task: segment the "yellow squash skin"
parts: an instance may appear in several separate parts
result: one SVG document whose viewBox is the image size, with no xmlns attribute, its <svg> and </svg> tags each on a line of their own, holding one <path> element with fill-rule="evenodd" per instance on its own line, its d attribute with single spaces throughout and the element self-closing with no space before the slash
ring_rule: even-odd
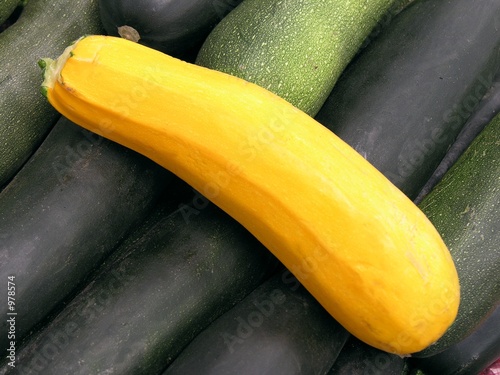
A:
<svg viewBox="0 0 500 375">
<path fill-rule="evenodd" d="M 437 340 L 456 318 L 459 301 L 459 285 L 456 270 L 447 248 L 429 220 L 411 201 L 353 149 L 316 121 L 281 98 L 258 86 L 229 75 L 181 61 L 130 41 L 106 36 L 86 36 L 68 48 L 59 59 L 47 63 L 43 88 L 50 103 L 65 116 L 84 127 L 147 156 L 184 180 L 242 224 L 282 261 L 332 316 L 354 335 L 365 342 L 384 351 L 404 355 L 421 350 Z"/>
</svg>

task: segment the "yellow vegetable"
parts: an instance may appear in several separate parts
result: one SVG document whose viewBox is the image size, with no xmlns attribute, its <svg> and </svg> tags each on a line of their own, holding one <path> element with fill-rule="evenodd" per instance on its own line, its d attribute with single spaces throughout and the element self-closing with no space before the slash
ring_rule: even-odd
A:
<svg viewBox="0 0 500 375">
<path fill-rule="evenodd" d="M 236 219 L 261 241 L 291 271 L 334 318 L 359 339 L 384 351 L 404 355 L 421 350 L 439 338 L 455 319 L 459 302 L 459 285 L 456 270 L 448 250 L 436 230 L 423 213 L 379 172 L 355 151 L 331 132 L 284 100 L 262 88 L 238 78 L 181 61 L 130 41 L 106 36 L 87 36 L 74 43 L 56 61 L 46 60 L 43 89 L 49 101 L 60 113 L 84 127 L 145 155 L 180 177 Z"/>
</svg>

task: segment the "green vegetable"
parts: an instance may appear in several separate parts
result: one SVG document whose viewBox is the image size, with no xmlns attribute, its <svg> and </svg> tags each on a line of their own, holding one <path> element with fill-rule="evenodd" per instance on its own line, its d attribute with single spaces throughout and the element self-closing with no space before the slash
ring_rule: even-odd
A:
<svg viewBox="0 0 500 375">
<path fill-rule="evenodd" d="M 17 22 L 0 34 L 0 54 L 2 58 L 0 68 L 0 189 L 10 180 L 40 144 L 60 116 L 39 93 L 40 71 L 37 62 L 42 56 L 54 56 L 60 54 L 66 46 L 83 34 L 102 33 L 99 17 L 97 0 L 34 0 L 27 3 Z"/>
<path fill-rule="evenodd" d="M 432 356 L 424 358 L 415 358 L 410 361 L 413 368 L 422 370 L 425 375 L 477 375 L 483 370 L 500 358 L 500 336 L 498 328 L 500 327 L 500 304 L 494 310 L 480 325 L 477 329 L 464 339 L 444 351 Z"/>
<path fill-rule="evenodd" d="M 457 139 L 450 147 L 434 172 L 419 193 L 414 202 L 418 204 L 432 189 L 442 178 L 444 175 L 463 153 L 477 136 L 484 128 L 500 111 L 500 72 L 497 72 L 492 85 L 469 118 L 458 135 Z"/>
<path fill-rule="evenodd" d="M 248 294 L 266 279 L 277 266 L 276 258 L 240 225 L 197 194 L 190 205 L 183 205 L 177 210 L 179 200 L 167 199 L 113 254 L 113 261 L 106 262 L 99 273 L 43 331 L 32 339 L 18 355 L 18 372 L 34 370 L 45 375 L 140 374 L 158 374 L 171 362 L 188 343 L 212 321 Z"/>
<path fill-rule="evenodd" d="M 400 12 L 391 22 L 357 57 L 345 71 L 316 117 L 318 121 L 330 129 L 354 148 L 413 200 L 430 177 L 469 117 L 493 83 L 494 77 L 500 70 L 500 34 L 498 30 L 498 19 L 500 12 L 500 2 L 496 0 L 475 1 L 465 0 L 416 0 Z"/>
<path fill-rule="evenodd" d="M 288 270 L 277 274 L 258 288 L 246 298 L 211 324 L 189 344 L 165 372 L 164 375 L 202 374 L 207 375 L 276 375 L 325 374 L 335 361 L 349 335 L 347 331 L 328 314 L 318 303 L 298 282 Z"/>
<path fill-rule="evenodd" d="M 108 35 L 119 36 L 125 36 L 123 26 L 133 29 L 138 35 L 140 43 L 178 58 L 193 60 L 201 45 L 215 25 L 228 13 L 243 0 L 191 0 L 169 1 L 147 0 L 99 0 L 101 19 Z"/>
<path fill-rule="evenodd" d="M 421 202 L 420 207 L 439 231 L 449 248 L 458 272 L 461 288 L 461 302 L 456 320 L 440 340 L 415 356 L 424 357 L 436 354 L 456 344 L 472 333 L 483 320 L 500 302 L 500 244 L 499 239 L 500 224 L 498 213 L 500 209 L 500 115 L 497 115 L 484 129 L 438 184 Z M 429 313 L 433 312 L 433 306 L 429 306 Z"/>
<path fill-rule="evenodd" d="M 65 118 L 61 118 L 35 153 L 0 194 L 0 277 L 7 284 L 7 276 L 14 276 L 16 285 L 15 298 L 17 302 L 15 340 L 18 346 L 22 340 L 44 323 L 48 316 L 58 310 L 80 288 L 84 285 L 91 272 L 114 250 L 127 234 L 138 225 L 160 197 L 172 175 L 149 160 L 129 150 L 82 129 Z M 5 318 L 0 323 L 0 347 L 3 353 L 11 341 L 7 334 L 8 325 Z M 7 293 L 0 293 L 0 313 L 6 318 L 8 311 Z"/>
<path fill-rule="evenodd" d="M 20 0 L 2 0 L 2 3 L 0 3 L 0 26 L 11 16 L 16 8 L 20 3 Z"/>
<path fill-rule="evenodd" d="M 214 29 L 205 41 L 196 60 L 197 64 L 232 74 L 259 85 L 282 97 L 310 115 L 315 115 L 327 97 L 339 76 L 357 52 L 383 15 L 387 12 L 395 0 L 323 0 L 319 1 L 303 0 L 288 1 L 284 0 L 244 0 L 241 4 L 228 14 Z"/>
<path fill-rule="evenodd" d="M 407 366 L 405 358 L 379 350 L 366 344 L 351 336 L 342 349 L 337 359 L 332 367 L 327 374 L 332 375 L 401 375 L 405 374 L 407 370 Z"/>
</svg>

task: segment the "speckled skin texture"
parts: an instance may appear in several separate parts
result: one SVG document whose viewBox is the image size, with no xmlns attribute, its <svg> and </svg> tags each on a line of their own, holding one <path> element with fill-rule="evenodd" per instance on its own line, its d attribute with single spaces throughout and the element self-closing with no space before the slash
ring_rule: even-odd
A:
<svg viewBox="0 0 500 375">
<path fill-rule="evenodd" d="M 499 225 L 498 214 L 500 206 L 500 115 L 497 115 L 491 123 L 484 129 L 467 150 L 436 187 L 419 205 L 440 232 L 452 255 L 458 271 L 461 288 L 461 302 L 457 319 L 441 339 L 435 344 L 417 354 L 417 356 L 431 356 L 464 339 L 494 308 L 500 301 L 500 270 Z"/>
<path fill-rule="evenodd" d="M 38 146 L 59 117 L 42 96 L 39 89 L 40 69 L 36 64 L 41 57 L 59 55 L 68 44 L 83 35 L 102 32 L 99 17 L 97 0 L 56 1 L 42 0 L 29 1 L 17 22 L 0 34 L 0 53 L 2 60 L 0 68 L 0 189 L 12 177 Z"/>
<path fill-rule="evenodd" d="M 245 0 L 219 23 L 206 40 L 197 58 L 197 64 L 232 74 L 257 84 L 279 95 L 310 115 L 315 115 L 331 90 L 340 74 L 351 60 L 384 13 L 389 9 L 394 0 L 361 0 L 349 1 L 327 0 L 316 1 L 308 0 Z"/>
<path fill-rule="evenodd" d="M 19 3 L 19 0 L 3 0 L 1 5 L 0 6 L 0 24 L 1 24 L 7 20 L 14 10 Z"/>
</svg>

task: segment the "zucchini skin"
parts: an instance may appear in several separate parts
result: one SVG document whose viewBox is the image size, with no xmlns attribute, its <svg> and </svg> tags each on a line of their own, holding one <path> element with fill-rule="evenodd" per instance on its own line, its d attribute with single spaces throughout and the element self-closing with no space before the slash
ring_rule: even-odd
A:
<svg viewBox="0 0 500 375">
<path fill-rule="evenodd" d="M 20 3 L 20 0 L 3 0 L 1 4 L 0 5 L 0 26 L 10 17 L 16 8 Z M 1 28 L 0 31 L 1 33 Z"/>
<path fill-rule="evenodd" d="M 414 199 L 432 174 L 470 115 L 492 84 L 495 75 L 500 69 L 500 35 L 498 28 L 500 13 L 500 2 L 493 0 L 417 0 L 401 11 L 383 31 L 364 49 L 344 72 L 321 109 L 315 118 L 358 151 L 408 196 Z"/>
<path fill-rule="evenodd" d="M 449 249 L 456 266 L 461 286 L 461 302 L 456 320 L 437 342 L 421 352 L 413 354 L 416 357 L 430 357 L 456 344 L 472 333 L 481 322 L 490 314 L 500 301 L 500 247 L 498 234 L 500 230 L 498 215 L 500 207 L 500 113 L 488 124 L 436 186 L 423 200 L 419 206 L 439 231 Z"/>
<path fill-rule="evenodd" d="M 497 305 L 493 312 L 484 320 L 478 328 L 463 340 L 442 352 L 430 357 L 422 358 L 415 358 L 410 361 L 413 368 L 422 370 L 425 375 L 476 375 L 500 358 L 500 335 L 498 329 L 500 326 L 500 305 Z"/>
<path fill-rule="evenodd" d="M 340 324 L 336 322 L 298 282 L 289 271 L 285 270 L 278 273 L 260 286 L 234 307 L 214 321 L 187 346 L 162 375 L 200 374 L 209 375 L 290 375 L 325 374 L 334 362 L 347 339 L 350 335 Z"/>
<path fill-rule="evenodd" d="M 185 58 L 189 57 L 193 59 L 202 43 L 216 24 L 228 13 L 243 0 L 187 0 L 177 1 L 143 0 L 139 1 L 129 0 L 99 0 L 100 16 L 104 27 L 108 35 L 119 36 L 118 27 L 125 25 L 133 27 L 140 35 L 139 43 L 176 57 Z"/>
<path fill-rule="evenodd" d="M 102 33 L 103 29 L 100 23 L 97 0 L 29 0 L 16 22 L 0 34 L 0 55 L 2 59 L 0 66 L 0 144 L 0 190 L 10 180 L 40 144 L 51 128 L 59 118 L 59 114 L 41 97 L 37 88 L 41 73 L 36 63 L 40 57 L 59 53 L 70 43 L 83 34 Z"/>
<path fill-rule="evenodd" d="M 435 186 L 443 177 L 450 168 L 470 145 L 472 142 L 484 128 L 500 111 L 500 71 L 496 76 L 492 85 L 479 104 L 477 108 L 467 121 L 458 135 L 456 140 L 451 146 L 429 180 L 426 183 L 414 200 L 415 204 L 419 204 L 422 200 Z"/>
<path fill-rule="evenodd" d="M 328 0 L 315 1 L 305 0 L 286 1 L 274 0 L 244 0 L 241 4 L 226 16 L 214 29 L 205 40 L 196 59 L 196 64 L 237 76 L 267 89 L 280 96 L 313 117 L 323 104 L 339 76 L 375 27 L 380 19 L 391 7 L 395 0 L 348 1 Z"/>
<path fill-rule="evenodd" d="M 346 343 L 340 352 L 337 359 L 327 374 L 332 375 L 402 375 L 406 373 L 408 368 L 405 358 L 384 352 L 368 345 L 351 336 Z"/>
<path fill-rule="evenodd" d="M 75 374 L 87 375 L 108 373 L 125 374 L 159 374 L 195 336 L 213 320 L 253 290 L 276 270 L 279 262 L 241 226 L 216 207 L 203 200 L 203 208 L 194 204 L 183 205 L 177 210 L 178 201 L 166 201 L 133 233 L 126 239 L 113 255 L 113 259 L 102 266 L 98 274 L 45 329 L 35 336 L 19 353 L 17 371 L 28 374 L 42 373 L 46 375 Z M 10 373 L 5 366 L 0 373 Z"/>
<path fill-rule="evenodd" d="M 37 151 L 0 194 L 0 277 L 6 280 L 10 274 L 16 277 L 16 299 L 19 306 L 17 313 L 16 340 L 18 344 L 40 325 L 84 284 L 89 275 L 116 247 L 123 238 L 146 216 L 160 196 L 172 175 L 142 156 L 89 132 L 61 117 Z M 4 351 L 9 342 L 7 335 L 7 322 L 3 318 L 0 324 L 0 346 Z M 0 313 L 5 317 L 8 311 L 7 295 L 3 293 L 0 297 Z"/>
</svg>

